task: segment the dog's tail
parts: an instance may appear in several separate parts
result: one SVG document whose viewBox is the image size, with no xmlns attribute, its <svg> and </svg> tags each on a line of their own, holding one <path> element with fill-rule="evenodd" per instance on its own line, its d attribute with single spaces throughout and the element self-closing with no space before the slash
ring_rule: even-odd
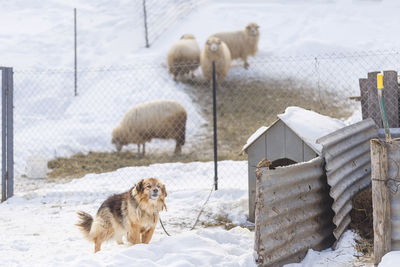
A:
<svg viewBox="0 0 400 267">
<path fill-rule="evenodd" d="M 81 211 L 77 213 L 80 221 L 76 224 L 78 226 L 85 236 L 87 239 L 89 236 L 93 221 L 93 217 L 89 214 L 85 212 Z"/>
</svg>

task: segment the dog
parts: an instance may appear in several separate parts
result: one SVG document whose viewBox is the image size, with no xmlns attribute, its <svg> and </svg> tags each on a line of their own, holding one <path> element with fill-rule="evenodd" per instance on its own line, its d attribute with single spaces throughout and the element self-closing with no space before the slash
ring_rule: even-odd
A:
<svg viewBox="0 0 400 267">
<path fill-rule="evenodd" d="M 100 251 L 102 243 L 113 238 L 119 244 L 123 244 L 122 238 L 125 234 L 127 239 L 132 245 L 140 243 L 149 243 L 153 235 L 159 216 L 159 212 L 167 208 L 165 202 L 167 195 L 165 185 L 155 178 L 148 178 L 140 181 L 127 192 L 113 195 L 106 199 L 99 208 L 95 218 L 85 212 L 81 211 L 77 213 L 80 220 L 76 225 L 78 226 L 88 240 L 94 242 L 95 247 L 94 252 Z"/>
</svg>

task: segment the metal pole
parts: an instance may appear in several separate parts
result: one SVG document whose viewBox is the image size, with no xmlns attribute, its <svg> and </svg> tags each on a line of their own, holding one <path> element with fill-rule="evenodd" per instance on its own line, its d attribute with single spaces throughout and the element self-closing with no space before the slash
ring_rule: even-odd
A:
<svg viewBox="0 0 400 267">
<path fill-rule="evenodd" d="M 7 188 L 6 169 L 7 158 L 6 155 L 6 103 L 6 89 L 7 85 L 6 72 L 6 68 L 1 68 L 2 76 L 2 179 L 2 195 L 1 200 L 2 202 L 6 200 L 7 198 Z"/>
<path fill-rule="evenodd" d="M 149 48 L 148 36 L 147 19 L 146 4 L 146 0 L 143 0 L 143 5 L 144 21 L 145 34 L 146 48 Z"/>
<path fill-rule="evenodd" d="M 213 61 L 212 66 L 212 77 L 213 97 L 213 118 L 214 138 L 214 174 L 215 174 L 214 178 L 214 182 L 215 190 L 218 190 L 218 168 L 217 143 L 217 112 L 216 108 L 217 103 L 216 94 L 216 89 L 217 85 L 216 78 L 215 61 Z"/>
<path fill-rule="evenodd" d="M 14 175 L 14 157 L 13 150 L 14 146 L 13 137 L 13 68 L 8 68 L 7 74 L 8 78 L 7 79 L 8 83 L 7 90 L 7 198 L 13 197 Z"/>
<path fill-rule="evenodd" d="M 77 96 L 77 11 L 75 7 L 74 10 L 74 95 Z"/>
<path fill-rule="evenodd" d="M 383 75 L 381 74 L 377 74 L 377 83 L 378 95 L 378 99 L 380 104 L 380 108 L 381 116 L 383 124 L 385 130 L 386 142 L 390 142 L 391 140 L 391 136 L 390 134 L 388 122 L 387 115 L 384 102 L 383 87 Z"/>
</svg>

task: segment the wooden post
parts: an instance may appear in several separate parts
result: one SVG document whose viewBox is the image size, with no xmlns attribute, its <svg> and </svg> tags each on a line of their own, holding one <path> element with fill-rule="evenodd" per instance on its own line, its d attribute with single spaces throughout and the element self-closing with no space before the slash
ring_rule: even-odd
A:
<svg viewBox="0 0 400 267">
<path fill-rule="evenodd" d="M 386 143 L 383 142 L 378 139 L 373 139 L 370 141 L 371 147 L 371 168 L 372 190 L 373 214 L 374 245 L 374 264 L 377 265 L 385 254 L 391 250 L 391 222 L 390 199 L 389 190 L 386 183 L 388 176 L 388 160 Z"/>
<path fill-rule="evenodd" d="M 362 79 L 359 79 L 360 93 L 361 99 L 362 117 L 363 120 L 368 118 L 369 117 L 368 110 L 368 79 L 364 78 L 360 78 Z"/>
<path fill-rule="evenodd" d="M 380 111 L 380 107 L 378 99 L 377 84 L 377 74 L 380 72 L 369 72 L 368 75 L 368 111 L 369 117 L 370 117 L 374 120 L 378 127 L 378 128 L 382 128 L 383 126 Z"/>
<path fill-rule="evenodd" d="M 383 77 L 384 97 L 387 114 L 388 122 L 390 128 L 399 128 L 399 102 L 398 104 L 399 86 L 397 80 L 398 79 L 396 71 L 383 71 Z"/>
</svg>

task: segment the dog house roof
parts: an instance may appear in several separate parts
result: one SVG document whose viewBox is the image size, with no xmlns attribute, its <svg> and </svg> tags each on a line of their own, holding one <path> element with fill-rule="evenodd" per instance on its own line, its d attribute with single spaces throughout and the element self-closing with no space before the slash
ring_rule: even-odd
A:
<svg viewBox="0 0 400 267">
<path fill-rule="evenodd" d="M 242 152 L 247 152 L 247 149 L 260 137 L 265 133 L 276 123 L 280 120 L 311 148 L 317 153 L 321 155 L 322 145 L 316 143 L 317 139 L 339 129 L 344 127 L 345 125 L 342 121 L 308 110 L 298 107 L 293 106 L 286 108 L 285 113 L 277 115 L 278 116 L 278 120 L 268 127 L 264 126 L 260 127 L 247 141 L 247 143 L 242 147 Z"/>
</svg>

